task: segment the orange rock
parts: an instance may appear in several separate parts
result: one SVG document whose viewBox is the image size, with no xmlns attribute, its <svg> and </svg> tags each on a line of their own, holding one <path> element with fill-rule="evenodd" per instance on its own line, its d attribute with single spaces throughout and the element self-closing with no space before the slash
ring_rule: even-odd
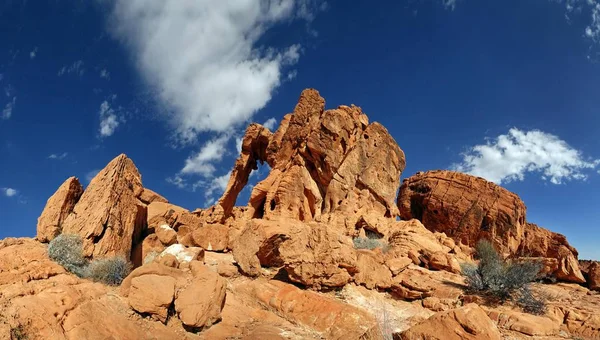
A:
<svg viewBox="0 0 600 340">
<path fill-rule="evenodd" d="M 463 307 L 443 312 L 439 312 L 428 319 L 399 334 L 394 334 L 394 339 L 413 340 L 419 340 L 423 339 L 434 340 L 463 340 L 467 339 L 472 340 L 478 339 L 485 340 L 501 340 L 500 332 L 494 323 L 478 305 L 474 304 L 469 304 Z"/>
<path fill-rule="evenodd" d="M 62 224 L 69 214 L 70 214 L 83 193 L 83 188 L 76 177 L 69 177 L 47 201 L 46 205 L 42 213 L 38 219 L 37 228 L 37 239 L 41 242 L 49 242 L 62 232 Z"/>
<path fill-rule="evenodd" d="M 516 253 L 522 240 L 525 226 L 526 207 L 518 196 L 499 186 L 484 179 L 456 172 L 446 171 L 429 171 L 419 173 L 403 181 L 398 198 L 398 204 L 402 219 L 408 219 L 415 218 L 421 221 L 428 229 L 439 232 L 443 232 L 455 240 L 471 246 L 475 245 L 479 239 L 485 238 L 491 240 L 501 252 Z"/>
<path fill-rule="evenodd" d="M 263 305 L 295 323 L 320 332 L 325 339 L 376 339 L 380 336 L 377 323 L 372 316 L 359 309 L 313 292 L 304 291 L 292 285 L 277 281 L 269 281 L 257 280 L 248 284 L 251 294 Z"/>
<path fill-rule="evenodd" d="M 193 231 L 192 236 L 195 245 L 199 246 L 206 250 L 211 251 L 223 251 L 227 249 L 229 241 L 229 228 L 221 224 L 204 224 L 203 226 Z"/>
<path fill-rule="evenodd" d="M 150 262 L 157 256 L 166 248 L 159 239 L 156 234 L 152 234 L 144 238 L 143 242 L 139 243 L 134 249 L 132 253 L 132 262 L 135 267 L 138 267 L 149 261 Z"/>
<path fill-rule="evenodd" d="M 505 255 L 513 255 L 529 257 L 553 258 L 559 260 L 559 266 L 553 274 L 560 280 L 584 284 L 585 281 L 577 263 L 577 251 L 569 245 L 564 236 L 547 230 L 526 222 L 526 208 L 521 199 L 515 194 L 485 179 L 451 171 L 430 171 L 424 173 L 420 172 L 413 176 L 404 180 L 398 198 L 399 213 L 403 219 L 417 218 L 431 231 L 443 232 L 457 241 L 473 247 L 481 239 L 491 240 L 497 249 Z"/>
<path fill-rule="evenodd" d="M 558 266 L 552 274 L 561 280 L 578 283 L 584 283 L 585 280 L 580 270 L 577 258 L 578 253 L 576 249 L 569 244 L 565 236 L 555 233 L 531 223 L 527 223 L 522 241 L 519 249 L 518 254 L 522 256 L 530 256 L 558 259 Z"/>
<path fill-rule="evenodd" d="M 558 335 L 560 329 L 561 323 L 544 316 L 539 316 L 513 311 L 503 311 L 493 316 L 493 318 L 497 323 L 500 328 L 511 330 L 531 336 L 547 336 Z"/>
<path fill-rule="evenodd" d="M 598 262 L 594 262 L 590 265 L 589 270 L 589 274 L 588 272 L 589 277 L 588 284 L 590 289 L 593 290 L 600 291 L 600 265 Z"/>
<path fill-rule="evenodd" d="M 358 272 L 352 277 L 357 284 L 361 284 L 370 289 L 379 288 L 384 289 L 392 287 L 392 273 L 383 262 L 383 258 L 380 254 L 367 250 L 358 251 L 357 262 L 357 266 Z"/>
<path fill-rule="evenodd" d="M 181 244 L 187 247 L 191 247 L 196 246 L 193 239 L 193 235 L 191 227 L 187 226 L 179 226 L 177 232 L 177 243 Z"/>
<path fill-rule="evenodd" d="M 155 192 L 147 188 L 144 188 L 139 198 L 142 202 L 146 204 L 150 204 L 154 202 L 159 202 L 168 203 L 168 200 L 162 196 Z"/>
<path fill-rule="evenodd" d="M 94 340 L 111 339 L 135 340 L 140 339 L 198 339 L 195 335 L 188 333 L 182 328 L 168 327 L 158 322 L 154 322 L 138 316 L 131 311 L 127 299 L 116 293 L 115 288 L 85 280 L 68 273 L 60 266 L 49 259 L 46 253 L 46 246 L 31 239 L 5 239 L 0 242 L 0 304 L 2 308 L 0 315 L 0 339 L 14 339 L 16 330 L 20 329 L 27 339 L 90 339 Z"/>
<path fill-rule="evenodd" d="M 175 278 L 150 274 L 136 277 L 131 280 L 131 286 L 129 292 L 128 300 L 131 307 L 139 313 L 146 313 L 152 315 L 165 324 L 168 314 L 168 310 L 173 301 L 175 292 Z"/>
<path fill-rule="evenodd" d="M 300 283 L 306 286 L 318 289 L 322 287 L 340 287 L 351 281 L 352 274 L 358 273 L 357 254 L 349 237 L 342 237 L 334 230 L 330 229 L 327 225 L 313 222 L 306 224 L 298 223 L 294 226 L 291 221 L 282 220 L 278 222 L 288 228 L 289 240 L 285 240 L 278 244 L 272 237 L 267 243 L 271 246 L 262 248 L 259 257 L 264 259 L 273 258 L 280 258 L 291 281 Z M 385 266 L 380 266 L 378 273 L 390 272 Z M 275 249 L 273 253 L 265 251 L 270 249 Z M 275 240 L 282 240 L 279 235 Z M 382 281 L 381 285 L 388 285 Z"/>
<path fill-rule="evenodd" d="M 178 290 L 175 300 L 175 308 L 183 324 L 187 326 L 196 328 L 209 327 L 221 319 L 221 312 L 225 304 L 226 288 L 226 283 L 219 275 L 213 272 L 201 263 L 196 261 L 192 263 L 190 267 L 193 274 L 193 278 L 190 284 L 185 287 Z"/>
<path fill-rule="evenodd" d="M 63 223 L 63 233 L 78 234 L 83 238 L 83 248 L 86 256 L 99 256 L 120 255 L 130 258 L 133 244 L 137 244 L 139 238 L 146 219 L 146 206 L 137 199 L 143 190 L 140 174 L 131 160 L 122 154 L 110 162 L 90 183 L 73 210 Z"/>
<path fill-rule="evenodd" d="M 248 127 L 243 142 L 241 154 L 236 163 L 225 192 L 214 209 L 215 215 L 222 215 L 222 220 L 232 215 L 233 203 L 248 180 L 251 171 L 256 168 L 257 162 L 267 162 L 272 169 L 267 177 L 253 188 L 249 202 L 247 218 L 287 218 L 303 221 L 317 220 L 352 230 L 367 215 L 373 219 L 397 216 L 398 212 L 394 203 L 400 175 L 405 166 L 405 155 L 384 127 L 377 123 L 369 124 L 367 116 L 356 106 L 341 106 L 336 109 L 324 111 L 325 102 L 316 90 L 310 89 L 303 91 L 293 113 L 285 116 L 275 134 L 256 123 Z"/>
<path fill-rule="evenodd" d="M 394 258 L 390 259 L 385 262 L 386 265 L 392 273 L 393 275 L 397 275 L 398 274 L 408 267 L 413 262 L 410 258 L 406 257 L 397 257 L 399 258 Z"/>
<path fill-rule="evenodd" d="M 159 227 L 155 229 L 155 233 L 158 238 L 163 245 L 168 246 L 173 244 L 177 242 L 177 232 L 172 228 L 169 225 L 163 224 L 159 226 Z"/>
</svg>

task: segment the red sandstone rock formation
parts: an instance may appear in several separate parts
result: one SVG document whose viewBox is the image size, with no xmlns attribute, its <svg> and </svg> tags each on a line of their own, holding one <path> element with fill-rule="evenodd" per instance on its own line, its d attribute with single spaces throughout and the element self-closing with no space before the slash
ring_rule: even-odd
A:
<svg viewBox="0 0 600 340">
<path fill-rule="evenodd" d="M 442 232 L 451 237 L 456 241 L 473 247 L 481 239 L 489 239 L 504 255 L 546 258 L 558 260 L 558 265 L 549 273 L 561 280 L 583 284 L 585 280 L 579 269 L 576 249 L 571 247 L 564 236 L 547 230 L 526 222 L 526 207 L 517 195 L 485 179 L 451 171 L 431 171 L 417 174 L 403 181 L 398 198 L 399 213 L 403 219 L 417 218 L 429 229 L 438 232 Z"/>
<path fill-rule="evenodd" d="M 267 162 L 271 168 L 268 177 L 253 188 L 247 213 L 247 218 L 288 218 L 301 221 L 323 221 L 353 230 L 363 215 L 373 215 L 379 217 L 395 217 L 398 213 L 394 201 L 399 183 L 399 177 L 405 166 L 405 155 L 384 127 L 377 123 L 369 124 L 367 116 L 356 106 L 342 106 L 333 110 L 324 110 L 325 102 L 316 90 L 304 90 L 294 112 L 285 116 L 275 134 L 255 123 L 247 129 L 243 142 L 241 155 L 236 162 L 226 190 L 214 211 L 223 211 L 224 218 L 231 215 L 234 202 L 246 183 L 252 169 L 256 168 L 257 162 Z"/>
<path fill-rule="evenodd" d="M 84 251 L 86 256 L 122 255 L 130 258 L 132 245 L 138 241 L 146 221 L 146 206 L 138 198 L 144 190 L 138 170 L 132 161 L 124 155 L 120 155 L 109 163 L 90 183 L 71 213 L 63 223 L 63 233 L 80 235 L 84 241 Z"/>
<path fill-rule="evenodd" d="M 83 193 L 83 188 L 76 177 L 71 177 L 66 180 L 48 200 L 42 213 L 38 219 L 37 228 L 37 240 L 41 242 L 49 242 L 62 232 L 63 223 L 69 214 L 70 214 Z"/>
</svg>

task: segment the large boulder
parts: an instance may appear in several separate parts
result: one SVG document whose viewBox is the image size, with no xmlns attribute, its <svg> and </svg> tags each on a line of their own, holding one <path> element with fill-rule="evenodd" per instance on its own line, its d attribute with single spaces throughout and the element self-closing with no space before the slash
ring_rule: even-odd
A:
<svg viewBox="0 0 600 340">
<path fill-rule="evenodd" d="M 497 185 L 482 178 L 451 171 L 431 171 L 419 173 L 403 181 L 398 198 L 400 216 L 404 219 L 419 219 L 427 229 L 437 232 L 441 232 L 458 242 L 470 246 L 475 246 L 480 239 L 489 239 L 504 256 L 519 256 L 558 260 L 558 266 L 552 269 L 552 275 L 560 280 L 578 283 L 585 283 L 577 261 L 577 250 L 571 246 L 563 235 L 552 232 L 526 221 L 526 208 L 522 200 L 515 194 Z"/>
<path fill-rule="evenodd" d="M 292 281 L 314 288 L 341 287 L 350 282 L 354 273 L 358 272 L 356 252 L 349 237 L 344 237 L 324 224 L 314 222 L 304 223 L 290 219 L 271 220 L 252 220 L 235 242 L 233 248 L 234 257 L 243 273 L 252 276 L 259 276 L 261 267 L 283 267 Z"/>
<path fill-rule="evenodd" d="M 247 182 L 251 171 L 256 168 L 258 162 L 267 162 L 271 168 L 270 174 L 253 188 L 246 213 L 249 218 L 288 218 L 301 221 L 320 221 L 353 230 L 364 215 L 379 217 L 394 217 L 399 214 L 394 202 L 399 182 L 399 177 L 405 166 L 405 155 L 384 127 L 377 123 L 369 124 L 367 116 L 356 106 L 341 106 L 333 110 L 324 110 L 325 102 L 316 90 L 309 89 L 302 92 L 300 99 L 293 113 L 285 116 L 276 132 L 272 134 L 268 129 L 255 124 L 248 127 L 242 145 L 242 150 L 230 177 L 227 188 L 218 203 L 213 209 L 214 214 L 222 214 L 224 219 L 232 215 L 233 205 L 239 193 Z"/>
<path fill-rule="evenodd" d="M 579 266 L 582 272 L 587 280 L 587 284 L 590 290 L 600 291 L 600 262 L 596 261 L 584 260 L 579 260 Z"/>
<path fill-rule="evenodd" d="M 577 258 L 578 254 L 577 250 L 569 244 L 565 236 L 555 233 L 531 223 L 527 223 L 521 243 L 517 253 L 520 256 L 527 256 L 558 259 L 558 265 L 555 271 L 551 274 L 561 280 L 571 282 L 580 283 L 584 283 L 585 279 L 580 270 Z"/>
<path fill-rule="evenodd" d="M 324 339 L 377 339 L 381 338 L 377 321 L 369 314 L 364 311 L 329 297 L 312 292 L 302 290 L 292 285 L 279 281 L 273 281 L 255 280 L 246 286 L 247 294 L 253 297 L 262 305 L 296 324 L 318 331 Z"/>
<path fill-rule="evenodd" d="M 90 183 L 71 213 L 63 223 L 63 233 L 80 235 L 83 239 L 83 249 L 86 256 L 94 256 L 120 255 L 129 258 L 131 254 L 132 244 L 136 244 L 146 223 L 146 206 L 138 198 L 144 190 L 141 181 L 141 176 L 133 162 L 126 156 L 122 154 L 111 161 Z"/>
<path fill-rule="evenodd" d="M 78 179 L 74 177 L 69 177 L 48 200 L 44 209 L 37 222 L 37 239 L 41 242 L 49 242 L 62 232 L 62 225 L 66 218 L 73 210 L 83 193 L 83 188 Z"/>
<path fill-rule="evenodd" d="M 398 198 L 398 203 L 401 218 L 406 220 L 414 218 L 420 220 L 428 229 L 439 232 L 443 232 L 457 241 L 473 247 L 479 239 L 485 238 L 491 240 L 500 252 L 515 254 L 520 246 L 525 227 L 526 208 L 522 200 L 515 194 L 485 179 L 451 171 L 430 171 L 419 173 L 403 181 Z"/>
<path fill-rule="evenodd" d="M 419 340 L 423 339 L 434 340 L 498 340 L 502 339 L 501 335 L 497 327 L 491 319 L 486 315 L 485 311 L 475 304 L 469 304 L 463 307 L 447 311 L 437 313 L 426 320 L 399 334 L 394 334 L 394 339 L 411 340 Z"/>
</svg>

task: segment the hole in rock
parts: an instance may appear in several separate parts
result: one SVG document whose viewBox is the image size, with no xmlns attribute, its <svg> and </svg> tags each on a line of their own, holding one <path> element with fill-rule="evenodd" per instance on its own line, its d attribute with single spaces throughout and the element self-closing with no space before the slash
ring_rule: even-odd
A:
<svg viewBox="0 0 600 340">
<path fill-rule="evenodd" d="M 266 162 L 261 164 L 260 160 L 257 164 L 257 169 L 251 171 L 250 176 L 249 174 L 248 182 L 236 197 L 235 206 L 247 206 L 251 195 L 252 191 L 256 185 L 262 181 L 267 177 L 271 170 L 270 166 Z"/>
</svg>

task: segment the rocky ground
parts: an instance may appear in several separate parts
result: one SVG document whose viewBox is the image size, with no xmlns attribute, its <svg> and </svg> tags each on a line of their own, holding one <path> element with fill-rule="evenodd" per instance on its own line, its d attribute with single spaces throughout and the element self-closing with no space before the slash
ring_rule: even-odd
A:
<svg viewBox="0 0 600 340">
<path fill-rule="evenodd" d="M 68 178 L 49 200 L 37 223 L 37 237 L 0 240 L 0 339 L 595 339 L 600 338 L 600 267 L 596 262 L 578 261 L 577 250 L 562 236 L 527 221 L 525 205 L 518 196 L 484 179 L 448 171 L 421 172 L 400 182 L 400 176 L 405 167 L 405 154 L 381 124 L 369 122 L 367 116 L 355 105 L 325 111 L 325 102 L 315 90 L 304 90 L 292 114 L 286 115 L 275 133 L 255 123 L 249 126 L 224 195 L 209 209 L 190 211 L 169 203 L 167 199 L 143 186 L 138 168 L 123 154 L 114 159 L 84 189 L 76 178 Z M 549 298 L 545 315 L 526 314 L 514 305 L 487 305 L 480 297 L 468 294 L 459 264 L 473 261 L 473 246 L 481 239 L 488 239 L 508 259 L 531 258 L 545 263 L 541 274 L 553 283 L 535 283 L 532 290 Z M 74 276 L 48 257 L 47 243 L 61 234 L 78 234 L 83 240 L 83 253 L 90 259 L 118 255 L 131 259 L 135 269 L 117 288 Z M 268 177 L 253 188 L 247 207 L 233 206 L 258 162 L 267 162 L 271 169 Z M 382 246 L 357 250 L 353 238 L 375 237 Z"/>
</svg>

